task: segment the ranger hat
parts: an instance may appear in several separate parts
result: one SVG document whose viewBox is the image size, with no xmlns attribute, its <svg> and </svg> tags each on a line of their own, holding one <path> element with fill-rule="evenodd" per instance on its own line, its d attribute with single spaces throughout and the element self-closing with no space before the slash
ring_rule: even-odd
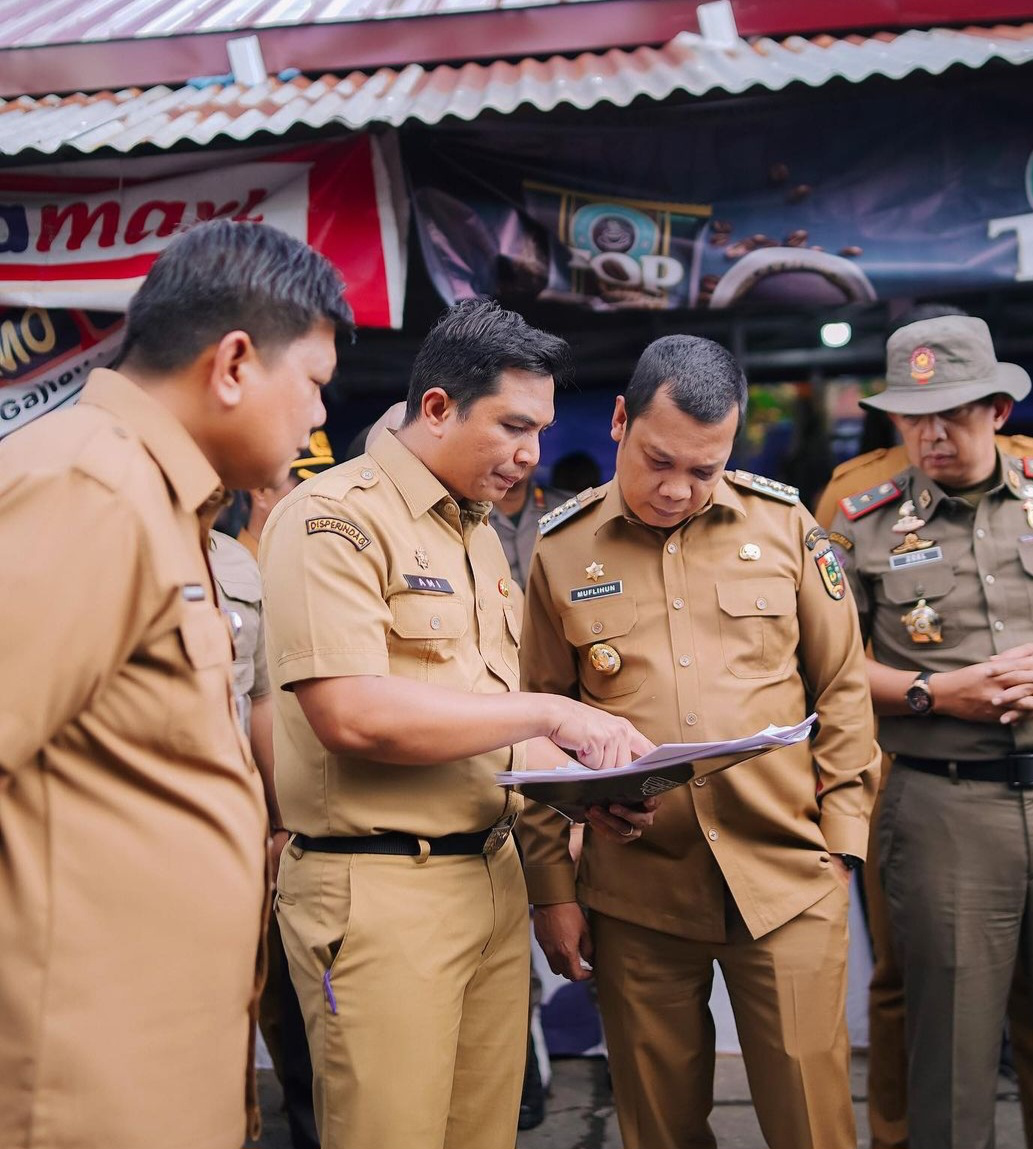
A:
<svg viewBox="0 0 1033 1149">
<path fill-rule="evenodd" d="M 1020 401 L 1029 393 L 1031 385 L 1029 374 L 1016 364 L 998 362 L 988 327 L 984 321 L 976 317 L 950 315 L 916 322 L 903 327 L 892 334 L 887 343 L 886 387 L 884 391 L 860 402 L 863 407 L 899 414 L 929 414 L 948 410 L 1000 392 Z"/>
<path fill-rule="evenodd" d="M 316 430 L 311 432 L 307 449 L 302 451 L 291 465 L 291 472 L 302 480 L 311 478 L 325 470 L 336 465 L 329 439 L 324 430 Z"/>
</svg>

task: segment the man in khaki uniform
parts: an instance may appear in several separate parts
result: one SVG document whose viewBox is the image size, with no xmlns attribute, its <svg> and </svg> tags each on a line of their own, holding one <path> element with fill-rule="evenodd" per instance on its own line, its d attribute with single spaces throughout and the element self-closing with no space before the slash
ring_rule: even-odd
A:
<svg viewBox="0 0 1033 1149">
<path fill-rule="evenodd" d="M 952 316 L 910 324 L 893 333 L 887 346 L 887 390 L 864 404 L 890 412 L 911 464 L 892 478 L 842 500 L 832 531 L 854 587 L 863 627 L 872 640 L 870 675 L 882 743 L 896 759 L 883 799 L 878 837 L 894 952 L 903 969 L 908 1052 L 908 1138 L 913 1149 L 983 1149 L 992 1145 L 997 1060 L 1006 1002 L 1018 967 L 1028 980 L 1033 968 L 1030 837 L 1033 826 L 1033 729 L 1028 722 L 1033 673 L 1029 545 L 1033 536 L 1033 464 L 1001 456 L 993 437 L 1031 385 L 1023 369 L 996 361 L 988 329 L 979 319 Z"/>
<path fill-rule="evenodd" d="M 868 1103 L 871 1149 L 907 1149 L 907 1063 L 902 976 L 891 946 L 887 907 L 878 864 L 877 849 L 870 849 L 863 871 L 867 921 L 874 960 L 869 988 Z M 815 508 L 815 519 L 825 528 L 831 527 L 841 499 L 878 487 L 909 466 L 903 445 L 873 450 L 837 465 Z M 1008 1017 L 1013 1056 L 1027 1139 L 1033 1145 L 1033 993 L 1020 965 L 1009 1001 Z M 1003 453 L 1017 457 L 1033 457 L 1033 438 L 1023 435 L 997 435 L 997 446 Z M 874 841 L 881 811 L 881 795 L 888 781 L 893 758 L 883 754 L 879 799 L 872 814 L 871 836 Z"/>
<path fill-rule="evenodd" d="M 538 462 L 538 435 L 553 419 L 553 381 L 569 371 L 568 346 L 491 303 L 466 303 L 452 308 L 426 338 L 414 363 L 404 426 L 378 435 L 365 454 L 303 484 L 276 507 L 263 533 L 261 550 L 271 672 L 277 686 L 275 748 L 278 796 L 292 839 L 281 862 L 276 910 L 313 1053 L 317 1117 L 323 1149 L 513 1149 L 525 1051 L 529 962 L 526 893 L 510 831 L 520 800 L 495 785 L 495 773 L 522 764 L 524 739 L 543 768 L 563 760 L 566 746 L 591 766 L 614 766 L 651 745 L 623 719 L 606 719 L 568 698 L 544 698 L 518 693 L 517 637 L 508 568 L 496 534 L 485 524 L 490 505 Z M 637 836 L 651 814 L 599 812 L 600 830 Z"/>
<path fill-rule="evenodd" d="M 227 488 L 279 483 L 310 426 L 323 417 L 319 388 L 335 370 L 334 326 L 346 319 L 340 282 L 328 264 L 301 243 L 262 225 L 219 223 L 197 227 L 168 246 L 131 303 L 120 369 L 91 372 L 77 407 L 37 421 L 0 443 L 0 550 L 7 558 L 0 609 L 0 1107 L 7 1149 L 66 1149 L 87 1144 L 113 1149 L 239 1149 L 245 1133 L 245 1089 L 264 891 L 266 824 L 260 783 L 236 715 L 231 680 L 232 647 L 207 564 L 208 532 Z"/>
<path fill-rule="evenodd" d="M 788 748 L 670 792 L 640 840 L 619 856 L 589 828 L 576 889 L 562 821 L 544 807 L 529 806 L 521 832 L 538 936 L 556 971 L 577 979 L 583 958 L 595 968 L 625 1149 L 677 1149 L 715 1144 L 707 1119 L 713 1103 L 714 1031 L 708 1008 L 715 959 L 722 968 L 733 1005 L 757 1114 L 772 1149 L 847 1149 L 855 1144 L 845 1012 L 848 868 L 864 855 L 878 768 L 857 620 L 828 540 L 799 503 L 795 490 L 745 472 L 723 473 L 747 401 L 743 372 L 726 350 L 704 339 L 673 335 L 649 345 L 615 410 L 612 434 L 618 446 L 615 480 L 545 517 L 529 580 L 522 650 L 525 687 L 575 695 L 603 711 L 626 716 L 656 742 L 731 739 L 767 726 L 799 722 L 813 707 L 821 723 L 813 743 Z M 574 893 L 590 908 L 586 925 Z"/>
</svg>

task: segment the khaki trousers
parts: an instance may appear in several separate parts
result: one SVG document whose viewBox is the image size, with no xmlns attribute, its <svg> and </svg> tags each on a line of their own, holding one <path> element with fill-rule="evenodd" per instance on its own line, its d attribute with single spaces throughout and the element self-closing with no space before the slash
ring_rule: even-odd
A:
<svg viewBox="0 0 1033 1149">
<path fill-rule="evenodd" d="M 282 937 L 305 1019 L 313 1065 L 315 1104 L 322 1149 L 514 1149 L 526 1047 L 529 953 L 526 889 L 515 847 L 511 840 L 495 855 L 426 858 L 305 852 L 289 846 L 281 860 L 277 905 Z"/>
<path fill-rule="evenodd" d="M 848 891 L 837 884 L 809 910 L 758 940 L 751 940 L 743 927 L 725 944 L 689 941 L 595 913 L 591 917 L 599 1001 L 604 1022 L 619 1121 L 625 1149 L 713 1149 L 717 1145 L 707 1119 L 713 1107 L 714 1027 L 708 1004 L 716 960 L 727 984 L 758 1120 L 769 1149 L 857 1149 L 849 1076 L 849 1045 L 845 1015 Z"/>
<path fill-rule="evenodd" d="M 1033 972 L 1033 791 L 1010 791 L 1003 782 L 953 782 L 896 764 L 884 792 L 879 828 L 879 853 L 891 924 L 893 949 L 903 971 L 908 1055 L 908 1130 L 911 1149 L 991 1149 L 994 1142 L 994 1114 L 1000 1042 L 1008 1000 L 1019 971 L 1019 986 L 1027 985 Z M 1018 1055 L 1029 1065 L 1029 1018 L 1019 1029 Z"/>
</svg>

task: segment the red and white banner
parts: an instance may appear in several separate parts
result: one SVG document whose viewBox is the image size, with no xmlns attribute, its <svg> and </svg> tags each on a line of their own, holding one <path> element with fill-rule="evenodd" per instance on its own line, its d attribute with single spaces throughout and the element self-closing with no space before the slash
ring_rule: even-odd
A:
<svg viewBox="0 0 1033 1149">
<path fill-rule="evenodd" d="M 407 208 L 394 137 L 360 137 L 271 151 L 213 151 L 191 155 L 74 164 L 0 172 L 0 304 L 46 309 L 65 308 L 123 311 L 156 257 L 178 232 L 213 217 L 266 222 L 306 241 L 329 258 L 343 275 L 359 327 L 400 327 L 405 289 Z"/>
</svg>

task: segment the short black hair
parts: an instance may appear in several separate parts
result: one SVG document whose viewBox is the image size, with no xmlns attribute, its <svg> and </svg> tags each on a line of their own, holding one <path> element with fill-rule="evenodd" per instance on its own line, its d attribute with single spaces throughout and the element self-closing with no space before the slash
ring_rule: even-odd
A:
<svg viewBox="0 0 1033 1149">
<path fill-rule="evenodd" d="M 625 405 L 628 426 L 649 407 L 657 391 L 665 387 L 679 410 L 702 423 L 713 424 L 722 421 L 733 407 L 737 408 L 740 428 L 745 415 L 748 390 L 744 372 L 732 354 L 720 344 L 701 337 L 685 335 L 671 335 L 655 340 L 642 353 L 625 393 Z"/>
<path fill-rule="evenodd" d="M 462 419 L 476 400 L 497 393 L 502 372 L 510 369 L 521 370 L 541 376 L 552 376 L 556 387 L 566 386 L 574 376 L 571 350 L 565 340 L 530 326 L 518 313 L 502 309 L 495 300 L 467 300 L 456 304 L 445 312 L 425 338 L 415 358 L 411 374 L 404 423 L 411 424 L 419 415 L 423 397 L 430 388 L 438 387 L 457 403 L 458 414 Z"/>
<path fill-rule="evenodd" d="M 340 333 L 351 333 L 355 328 L 351 309 L 343 297 L 344 283 L 328 260 L 301 241 L 270 225 L 219 220 L 197 225 L 173 240 L 159 256 L 129 305 L 125 336 L 116 364 L 131 360 L 151 372 L 171 372 L 186 366 L 231 330 L 246 330 L 259 352 L 278 349 L 307 334 L 320 319 L 330 320 Z"/>
</svg>

